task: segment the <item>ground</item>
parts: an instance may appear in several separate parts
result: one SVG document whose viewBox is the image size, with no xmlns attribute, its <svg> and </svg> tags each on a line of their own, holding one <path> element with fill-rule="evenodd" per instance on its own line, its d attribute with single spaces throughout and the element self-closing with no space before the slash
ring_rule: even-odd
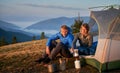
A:
<svg viewBox="0 0 120 73">
<path fill-rule="evenodd" d="M 27 42 L 19 43 L 11 45 L 0 47 L 0 73 L 48 73 L 48 68 L 43 66 L 43 65 L 37 63 L 34 61 L 41 57 L 42 53 L 44 52 L 45 48 L 46 39 L 43 40 L 40 40 Z M 91 66 L 84 63 L 81 64 L 81 69 L 77 70 L 76 68 L 75 70 L 74 63 L 75 59 L 74 58 L 70 58 L 66 64 L 66 70 L 62 71 L 58 70 L 54 73 L 99 73 L 99 71 L 95 68 Z M 120 73 L 120 70 L 115 70 L 113 71 L 114 70 L 107 72 L 102 72 L 105 73 Z M 57 59 L 52 62 L 55 63 L 59 69 L 59 63 L 58 58 L 55 58 Z"/>
</svg>

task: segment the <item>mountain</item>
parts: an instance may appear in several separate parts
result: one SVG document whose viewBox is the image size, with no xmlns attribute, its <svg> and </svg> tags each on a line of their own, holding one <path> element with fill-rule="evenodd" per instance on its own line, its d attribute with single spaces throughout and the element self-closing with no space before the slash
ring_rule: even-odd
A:
<svg viewBox="0 0 120 73">
<path fill-rule="evenodd" d="M 42 21 L 27 27 L 27 29 L 37 29 L 44 30 L 44 29 L 47 30 L 45 29 L 49 30 L 47 29 L 52 30 L 54 29 L 54 30 L 59 28 L 61 26 L 59 25 L 65 24 L 69 25 L 73 23 L 75 21 L 71 18 L 61 17 L 57 18 L 55 18 Z"/>
<path fill-rule="evenodd" d="M 0 20 L 0 28 L 7 31 L 12 31 L 20 29 L 21 28 L 13 24 Z"/>
<path fill-rule="evenodd" d="M 17 42 L 21 42 L 30 41 L 32 40 L 32 37 L 22 33 L 9 31 L 6 31 L 0 28 L 0 40 L 3 36 L 8 43 L 9 43 L 13 42 L 12 41 L 13 36 L 16 36 L 17 40 Z"/>
<path fill-rule="evenodd" d="M 33 40 L 32 39 L 33 34 L 23 31 L 22 28 L 19 27 L 13 24 L 3 21 L 0 20 L 0 40 L 3 36 L 7 42 L 10 43 L 11 43 L 13 36 L 16 36 L 18 42 L 21 42 Z"/>
<path fill-rule="evenodd" d="M 66 17 L 57 17 L 59 18 L 54 18 L 42 21 L 39 22 L 27 27 L 26 29 L 33 29 L 46 30 L 59 30 L 59 29 L 62 24 L 67 24 L 65 25 L 71 26 L 74 22 L 75 19 L 77 19 L 77 17 L 70 18 Z M 89 21 L 89 17 L 81 17 L 82 20 L 84 20 L 84 22 L 88 22 Z"/>
<path fill-rule="evenodd" d="M 0 20 L 0 28 L 6 31 L 16 32 L 25 34 L 31 36 L 33 36 L 33 34 L 25 31 L 24 32 L 22 28 L 15 25 L 16 24 L 9 23 L 5 21 Z"/>
</svg>

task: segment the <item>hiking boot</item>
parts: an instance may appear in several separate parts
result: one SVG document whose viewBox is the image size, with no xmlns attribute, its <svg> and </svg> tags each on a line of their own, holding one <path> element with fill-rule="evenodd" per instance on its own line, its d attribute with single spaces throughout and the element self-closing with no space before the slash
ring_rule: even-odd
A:
<svg viewBox="0 0 120 73">
<path fill-rule="evenodd" d="M 47 64 L 52 60 L 48 57 L 44 60 L 43 61 L 44 64 Z"/>
<path fill-rule="evenodd" d="M 41 58 L 37 60 L 34 62 L 40 63 L 44 61 L 45 59 L 46 58 Z"/>
</svg>

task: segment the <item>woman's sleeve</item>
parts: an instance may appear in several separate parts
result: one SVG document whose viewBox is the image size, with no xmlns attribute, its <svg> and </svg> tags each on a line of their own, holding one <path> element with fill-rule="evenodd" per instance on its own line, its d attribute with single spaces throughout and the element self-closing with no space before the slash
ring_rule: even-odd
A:
<svg viewBox="0 0 120 73">
<path fill-rule="evenodd" d="M 89 41 L 88 46 L 89 47 L 91 47 L 93 42 L 93 36 L 91 34 L 88 38 Z"/>
</svg>

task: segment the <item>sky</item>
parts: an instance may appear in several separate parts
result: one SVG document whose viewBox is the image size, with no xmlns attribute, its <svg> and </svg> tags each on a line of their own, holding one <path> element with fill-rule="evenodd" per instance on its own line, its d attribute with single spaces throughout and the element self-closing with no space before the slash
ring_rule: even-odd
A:
<svg viewBox="0 0 120 73">
<path fill-rule="evenodd" d="M 66 17 L 77 17 L 79 12 L 80 14 L 80 16 L 89 16 L 90 14 L 90 10 L 87 8 L 101 6 L 105 6 L 117 4 L 120 5 L 120 0 L 0 0 L 0 20 L 1 20 L 13 23 L 21 27 L 23 27 L 23 28 L 40 21 L 52 18 L 63 17 L 63 16 Z"/>
</svg>

